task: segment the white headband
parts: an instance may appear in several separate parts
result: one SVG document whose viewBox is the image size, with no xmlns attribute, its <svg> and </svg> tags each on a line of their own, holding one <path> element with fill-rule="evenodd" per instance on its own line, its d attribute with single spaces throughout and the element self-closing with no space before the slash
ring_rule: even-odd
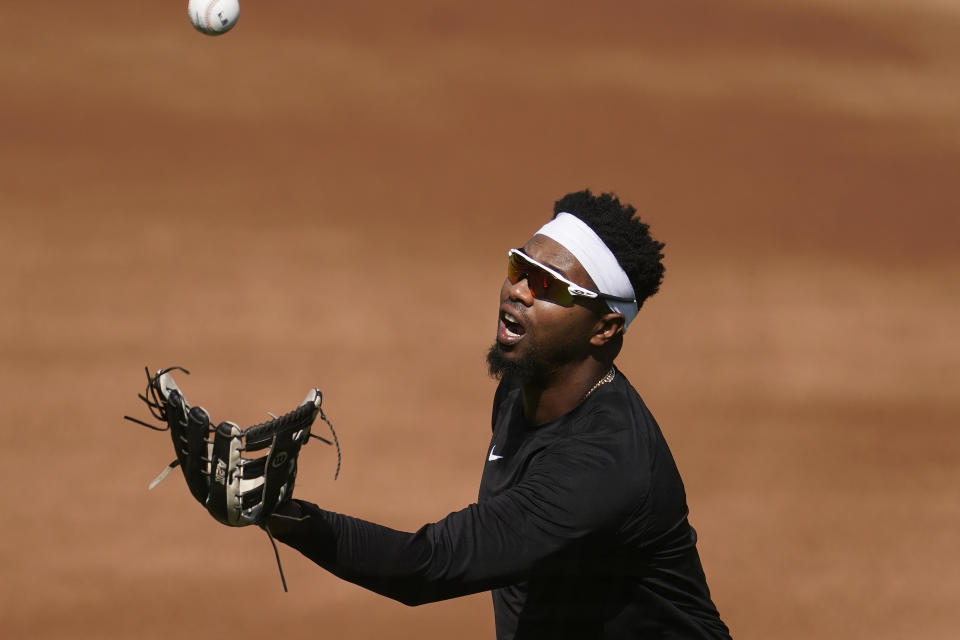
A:
<svg viewBox="0 0 960 640">
<path fill-rule="evenodd" d="M 569 251 L 580 263 L 597 286 L 601 293 L 635 299 L 635 294 L 628 277 L 614 255 L 598 235 L 584 222 L 574 215 L 565 212 L 559 214 L 552 220 L 539 229 L 536 233 L 553 239 Z M 624 331 L 637 314 L 638 308 L 636 301 L 626 302 L 604 299 L 609 308 L 625 317 Z"/>
</svg>

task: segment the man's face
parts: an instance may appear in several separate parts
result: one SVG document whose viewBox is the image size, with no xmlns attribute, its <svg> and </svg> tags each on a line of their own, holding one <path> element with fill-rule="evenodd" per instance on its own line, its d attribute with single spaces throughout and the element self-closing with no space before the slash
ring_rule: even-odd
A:
<svg viewBox="0 0 960 640">
<path fill-rule="evenodd" d="M 582 360 L 589 354 L 589 341 L 598 319 L 596 303 L 576 303 L 569 307 L 534 297 L 525 278 L 513 284 L 506 277 L 501 289 L 496 341 L 488 353 L 488 363 L 491 374 L 498 377 L 510 372 L 526 382 L 542 380 L 560 371 L 564 365 Z M 570 280 L 586 288 L 596 289 L 595 284 L 574 256 L 560 244 L 546 236 L 536 235 L 521 248 L 525 254 L 560 273 Z"/>
</svg>

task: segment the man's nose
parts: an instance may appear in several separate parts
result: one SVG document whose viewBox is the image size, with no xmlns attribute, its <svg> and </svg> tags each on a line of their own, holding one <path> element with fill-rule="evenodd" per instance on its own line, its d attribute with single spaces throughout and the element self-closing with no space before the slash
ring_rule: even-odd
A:
<svg viewBox="0 0 960 640">
<path fill-rule="evenodd" d="M 524 274 L 516 283 L 511 283 L 507 279 L 509 285 L 508 292 L 509 298 L 515 300 L 522 302 L 526 306 L 532 306 L 535 299 L 532 290 L 529 285 L 528 277 Z"/>
</svg>

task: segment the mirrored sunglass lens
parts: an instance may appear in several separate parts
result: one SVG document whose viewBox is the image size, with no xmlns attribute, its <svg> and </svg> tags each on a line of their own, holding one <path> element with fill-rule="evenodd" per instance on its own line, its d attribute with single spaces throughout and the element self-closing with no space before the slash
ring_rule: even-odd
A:
<svg viewBox="0 0 960 640">
<path fill-rule="evenodd" d="M 567 285 L 539 267 L 527 261 L 520 255 L 516 253 L 510 255 L 508 263 L 508 277 L 513 284 L 525 277 L 532 293 L 535 298 L 553 301 L 562 305 L 568 305 L 572 303 L 572 296 Z"/>
<path fill-rule="evenodd" d="M 562 305 L 568 305 L 573 301 L 567 285 L 550 274 L 545 272 L 541 272 L 543 276 L 542 280 L 543 284 L 542 298 L 556 302 Z"/>
<path fill-rule="evenodd" d="M 507 276 L 511 283 L 516 283 L 524 277 L 524 268 L 519 258 L 516 254 L 511 254 L 508 259 Z"/>
</svg>

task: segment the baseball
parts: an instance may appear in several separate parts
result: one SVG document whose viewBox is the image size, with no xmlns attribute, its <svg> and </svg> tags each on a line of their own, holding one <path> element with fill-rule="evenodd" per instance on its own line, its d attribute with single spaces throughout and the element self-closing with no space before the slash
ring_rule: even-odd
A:
<svg viewBox="0 0 960 640">
<path fill-rule="evenodd" d="M 206 35 L 216 36 L 227 32 L 235 25 L 239 17 L 239 0 L 189 0 L 188 7 L 188 14 L 195 28 Z"/>
</svg>

